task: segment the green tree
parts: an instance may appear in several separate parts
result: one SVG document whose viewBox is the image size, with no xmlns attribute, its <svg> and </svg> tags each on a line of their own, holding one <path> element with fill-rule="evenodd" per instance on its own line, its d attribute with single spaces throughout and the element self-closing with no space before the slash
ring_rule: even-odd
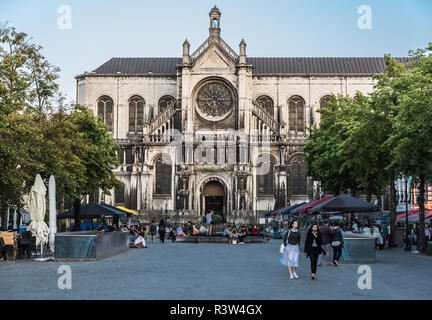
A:
<svg viewBox="0 0 432 320">
<path fill-rule="evenodd" d="M 46 179 L 52 174 L 56 177 L 58 198 L 74 201 L 76 213 L 83 197 L 96 189 L 100 188 L 108 193 L 110 189 L 121 184 L 111 171 L 119 164 L 116 151 L 118 147 L 109 133 L 106 125 L 90 111 L 76 104 L 71 112 L 65 112 L 64 99 L 58 89 L 57 78 L 59 69 L 49 63 L 41 53 L 41 47 L 33 44 L 27 34 L 19 32 L 5 24 L 0 24 L 0 208 L 2 216 L 2 226 L 5 228 L 6 208 L 11 205 L 22 205 L 23 195 L 28 192 L 37 173 L 41 173 L 42 177 Z M 79 226 L 78 218 L 75 224 Z"/>
<path fill-rule="evenodd" d="M 338 96 L 329 101 L 330 110 L 319 110 L 322 114 L 322 121 L 319 129 L 314 128 L 305 149 L 309 173 L 315 179 L 321 181 L 324 188 L 335 193 L 339 190 L 351 189 L 351 193 L 355 196 L 356 190 L 362 190 L 366 192 L 370 202 L 372 194 L 379 195 L 383 194 L 387 185 L 390 185 L 391 204 L 390 208 L 391 214 L 390 224 L 393 231 L 395 227 L 396 205 L 397 201 L 394 181 L 400 173 L 394 166 L 390 166 L 394 141 L 389 140 L 395 130 L 392 120 L 397 113 L 398 97 L 399 92 L 395 91 L 393 87 L 394 81 L 399 78 L 406 66 L 389 56 L 385 56 L 386 64 L 385 72 L 374 77 L 377 82 L 372 93 L 366 96 L 357 91 L 355 98 Z M 394 240 L 392 236 L 390 245 L 394 245 Z"/>
<path fill-rule="evenodd" d="M 400 76 L 407 66 L 386 54 L 385 59 L 386 67 L 383 74 L 374 75 L 374 78 L 377 82 L 370 96 L 370 102 L 374 117 L 373 121 L 377 124 L 374 129 L 370 131 L 386 140 L 379 139 L 377 145 L 381 153 L 377 160 L 377 165 L 381 166 L 380 171 L 384 175 L 383 179 L 389 181 L 390 197 L 390 229 L 395 231 L 396 223 L 396 213 L 397 199 L 396 195 L 395 180 L 399 177 L 399 172 L 391 165 L 392 157 L 392 152 L 394 146 L 390 139 L 396 130 L 392 122 L 397 112 L 396 106 L 398 105 L 398 92 L 394 90 L 392 86 L 394 80 Z M 391 232 L 390 236 L 389 245 L 391 247 L 395 246 L 395 232 Z"/>
<path fill-rule="evenodd" d="M 34 155 L 38 153 L 35 142 L 39 141 L 42 137 L 26 112 L 30 104 L 29 86 L 30 82 L 29 75 L 31 60 L 37 52 L 37 48 L 29 42 L 28 36 L 24 33 L 20 33 L 5 24 L 0 24 L 0 207 L 2 219 L 2 228 L 6 228 L 6 210 L 8 206 L 13 205 L 21 206 L 22 202 L 22 197 L 29 189 L 36 172 L 41 168 L 41 164 L 35 160 Z"/>
<path fill-rule="evenodd" d="M 105 193 L 109 193 L 111 188 L 120 187 L 122 183 L 114 176 L 113 169 L 120 164 L 117 153 L 118 147 L 113 138 L 109 133 L 107 125 L 102 121 L 100 117 L 93 115 L 93 112 L 77 104 L 75 109 L 70 115 L 73 123 L 77 128 L 77 135 L 76 139 L 83 141 L 86 149 L 85 155 L 80 158 L 84 167 L 84 175 L 80 177 L 79 183 L 73 186 L 75 189 L 67 195 L 74 200 L 75 226 L 79 228 L 79 208 L 83 197 L 97 189 L 102 189 Z"/>
<path fill-rule="evenodd" d="M 425 199 L 425 184 L 432 180 L 432 70 L 432 43 L 430 43 L 427 48 L 418 50 L 411 53 L 413 59 L 412 62 L 406 70 L 392 80 L 391 87 L 397 94 L 397 98 L 396 113 L 393 119 L 394 133 L 389 139 L 388 143 L 394 146 L 392 153 L 392 161 L 390 166 L 395 172 L 399 172 L 411 177 L 418 186 L 419 192 L 417 199 L 419 206 L 419 223 L 418 246 L 420 251 L 425 251 L 425 245 L 424 223 L 425 215 L 424 209 Z"/>
<path fill-rule="evenodd" d="M 351 190 L 351 193 L 355 194 L 357 189 L 357 183 L 353 168 L 353 164 L 351 155 L 343 149 L 344 143 L 349 137 L 351 122 L 351 113 L 353 112 L 356 101 L 347 96 L 338 95 L 338 96 L 333 95 L 328 103 L 329 109 L 318 110 L 321 114 L 321 120 L 319 127 L 315 125 L 310 130 L 308 140 L 304 149 L 307 166 L 308 175 L 312 177 L 315 181 L 320 181 L 323 189 L 338 195 L 342 191 Z"/>
</svg>

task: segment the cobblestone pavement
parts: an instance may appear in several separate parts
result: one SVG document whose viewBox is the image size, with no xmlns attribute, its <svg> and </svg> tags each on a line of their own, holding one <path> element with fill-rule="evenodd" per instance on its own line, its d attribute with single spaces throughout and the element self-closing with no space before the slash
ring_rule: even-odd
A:
<svg viewBox="0 0 432 320">
<path fill-rule="evenodd" d="M 398 249 L 387 249 L 377 252 L 377 264 L 370 264 L 372 271 L 372 290 L 360 290 L 357 285 L 359 264 L 342 264 L 338 267 L 328 266 L 319 267 L 316 281 L 311 280 L 309 261 L 300 255 L 299 279 L 289 280 L 288 268 L 280 266 L 278 250 L 281 240 L 273 240 L 268 243 L 239 245 L 217 244 L 199 244 L 181 243 L 149 244 L 147 249 L 131 249 L 125 253 L 97 262 L 41 262 L 30 260 L 17 260 L 13 262 L 0 262 L 0 299 L 206 299 L 432 299 L 432 288 L 429 284 L 432 276 L 432 257 L 414 254 Z M 60 290 L 56 284 L 60 275 L 56 272 L 61 264 L 68 264 L 72 270 L 72 290 Z"/>
</svg>

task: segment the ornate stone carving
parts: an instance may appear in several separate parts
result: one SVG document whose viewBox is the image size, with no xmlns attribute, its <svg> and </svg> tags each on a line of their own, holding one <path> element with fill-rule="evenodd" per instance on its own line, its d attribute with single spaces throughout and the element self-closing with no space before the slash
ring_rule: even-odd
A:
<svg viewBox="0 0 432 320">
<path fill-rule="evenodd" d="M 227 117 L 231 112 L 233 108 L 234 104 L 234 96 L 232 92 L 228 86 L 221 82 L 215 81 L 204 84 L 199 90 L 197 96 L 197 111 L 204 119 L 212 121 L 219 121 Z"/>
</svg>

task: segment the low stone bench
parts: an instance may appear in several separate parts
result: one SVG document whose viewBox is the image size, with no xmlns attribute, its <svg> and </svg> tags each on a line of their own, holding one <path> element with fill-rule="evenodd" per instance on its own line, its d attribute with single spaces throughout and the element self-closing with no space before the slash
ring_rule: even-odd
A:
<svg viewBox="0 0 432 320">
<path fill-rule="evenodd" d="M 71 232 L 55 233 L 55 257 L 56 261 L 97 261 L 120 253 L 129 250 L 129 233 L 119 231 L 113 232 L 81 231 L 76 232 Z"/>
<path fill-rule="evenodd" d="M 341 261 L 347 263 L 375 263 L 376 261 L 375 239 L 373 236 L 353 233 L 351 232 L 343 232 L 344 242 L 344 247 L 342 251 Z"/>
<path fill-rule="evenodd" d="M 196 243 L 229 243 L 229 238 L 227 237 L 216 235 L 218 236 L 195 235 L 197 236 L 191 236 L 177 237 L 175 242 Z M 248 236 L 244 238 L 244 242 L 247 243 L 263 243 L 265 238 L 261 235 L 256 236 L 252 236 L 248 235 Z M 234 238 L 237 239 L 238 241 L 238 238 Z"/>
</svg>

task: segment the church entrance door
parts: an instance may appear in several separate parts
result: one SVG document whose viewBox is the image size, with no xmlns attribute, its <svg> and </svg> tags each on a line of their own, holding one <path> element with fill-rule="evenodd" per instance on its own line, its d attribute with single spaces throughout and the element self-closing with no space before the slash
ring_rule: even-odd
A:
<svg viewBox="0 0 432 320">
<path fill-rule="evenodd" d="M 208 210 L 213 210 L 215 214 L 220 215 L 223 219 L 223 221 L 226 221 L 224 206 L 225 202 L 225 191 L 223 186 L 220 182 L 216 181 L 210 181 L 204 186 L 202 194 L 203 198 L 204 208 L 204 213 L 210 212 Z"/>
</svg>

